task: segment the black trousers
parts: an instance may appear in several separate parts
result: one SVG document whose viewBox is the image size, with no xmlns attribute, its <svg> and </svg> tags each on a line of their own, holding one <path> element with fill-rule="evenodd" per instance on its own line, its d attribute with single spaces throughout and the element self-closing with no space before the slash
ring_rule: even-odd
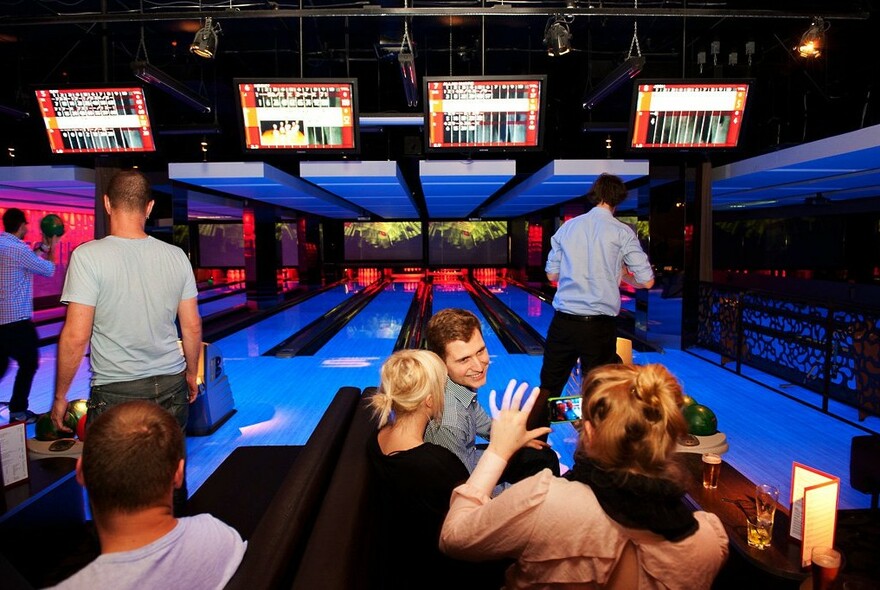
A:
<svg viewBox="0 0 880 590">
<path fill-rule="evenodd" d="M 616 352 L 616 318 L 612 316 L 575 316 L 557 311 L 552 319 L 546 339 L 544 359 L 540 375 L 540 395 L 528 419 L 528 429 L 549 425 L 549 412 L 547 408 L 547 400 L 561 394 L 579 357 L 583 376 L 594 367 L 619 362 Z"/>
<path fill-rule="evenodd" d="M 18 363 L 18 369 L 13 386 L 12 395 L 9 402 L 9 413 L 22 412 L 28 409 L 28 399 L 34 377 L 39 364 L 39 352 L 38 337 L 35 325 L 30 319 L 0 325 L 0 380 L 4 376 L 8 368 L 10 357 Z"/>
</svg>

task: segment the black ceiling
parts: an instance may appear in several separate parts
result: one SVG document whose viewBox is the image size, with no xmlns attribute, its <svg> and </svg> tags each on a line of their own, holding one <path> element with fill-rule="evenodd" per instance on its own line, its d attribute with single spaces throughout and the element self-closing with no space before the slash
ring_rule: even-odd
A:
<svg viewBox="0 0 880 590">
<path fill-rule="evenodd" d="M 548 74 L 549 97 L 544 153 L 517 156 L 521 173 L 536 169 L 553 158 L 626 158 L 623 145 L 632 85 L 618 90 L 589 112 L 580 107 L 584 89 L 597 84 L 628 55 L 636 22 L 640 48 L 648 61 L 640 77 L 736 78 L 751 77 L 757 80 L 754 108 L 749 117 L 745 151 L 728 157 L 738 158 L 879 123 L 877 103 L 878 59 L 863 53 L 876 34 L 877 19 L 869 3 L 846 0 L 832 4 L 817 0 L 762 3 L 758 0 L 718 2 L 578 2 L 470 2 L 442 1 L 362 3 L 302 2 L 162 2 L 98 0 L 4 0 L 0 2 L 0 104 L 34 112 L 33 85 L 135 82 L 129 62 L 141 57 L 210 98 L 216 107 L 212 114 L 201 115 L 158 91 L 148 90 L 152 114 L 161 131 L 190 131 L 182 135 L 160 134 L 158 153 L 143 164 L 161 169 L 167 162 L 201 160 L 200 141 L 207 136 L 211 160 L 245 160 L 240 148 L 230 80 L 235 77 L 357 77 L 362 113 L 392 112 L 421 113 L 421 107 L 407 107 L 394 51 L 400 46 L 406 14 L 415 46 L 417 75 Z M 40 121 L 35 116 L 22 122 L 0 115 L 0 148 L 15 147 L 16 164 L 60 163 L 50 155 Z M 363 135 L 362 159 L 411 159 L 420 157 L 420 129 L 401 126 Z M 829 17 L 828 50 L 822 59 L 808 63 L 791 52 L 813 13 Z M 217 59 L 207 62 L 186 51 L 199 24 L 198 15 L 213 14 L 223 27 Z M 570 14 L 573 52 L 562 57 L 548 58 L 541 40 L 549 15 Z M 709 48 L 716 40 L 720 47 L 716 65 Z M 707 64 L 700 69 L 697 53 L 707 52 Z M 744 46 L 755 43 L 755 55 L 747 57 Z M 287 168 L 290 157 L 271 162 Z M 737 64 L 730 65 L 730 52 L 736 52 Z M 0 154 L 0 161 L 9 164 L 8 154 Z"/>
</svg>

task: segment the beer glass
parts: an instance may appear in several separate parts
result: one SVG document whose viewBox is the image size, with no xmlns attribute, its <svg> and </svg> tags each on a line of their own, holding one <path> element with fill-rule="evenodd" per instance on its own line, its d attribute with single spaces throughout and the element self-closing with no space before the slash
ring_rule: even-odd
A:
<svg viewBox="0 0 880 590">
<path fill-rule="evenodd" d="M 748 524 L 748 542 L 750 546 L 763 549 L 771 544 L 772 534 L 775 512 L 779 496 L 778 488 L 769 484 L 760 484 L 755 487 L 756 510 L 754 525 Z"/>
<path fill-rule="evenodd" d="M 720 455 L 713 453 L 706 453 L 702 455 L 702 463 L 703 487 L 709 489 L 713 489 L 717 488 L 721 465 L 721 459 Z"/>
<path fill-rule="evenodd" d="M 838 575 L 841 564 L 841 553 L 833 549 L 834 548 L 814 546 L 811 551 L 813 590 L 831 590 Z"/>
</svg>

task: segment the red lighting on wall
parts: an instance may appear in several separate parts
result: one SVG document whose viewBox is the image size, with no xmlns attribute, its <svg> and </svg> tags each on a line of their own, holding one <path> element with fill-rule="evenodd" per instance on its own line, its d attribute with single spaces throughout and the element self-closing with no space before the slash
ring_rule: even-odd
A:
<svg viewBox="0 0 880 590">
<path fill-rule="evenodd" d="M 527 245 L 528 259 L 527 264 L 530 266 L 541 266 L 543 262 L 542 258 L 543 236 L 543 229 L 541 225 L 537 223 L 530 223 L 528 228 L 527 241 Z"/>
</svg>

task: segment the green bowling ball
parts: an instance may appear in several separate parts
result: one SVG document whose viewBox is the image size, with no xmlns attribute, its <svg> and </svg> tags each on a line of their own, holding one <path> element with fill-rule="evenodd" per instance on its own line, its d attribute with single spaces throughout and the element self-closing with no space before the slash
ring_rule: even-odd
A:
<svg viewBox="0 0 880 590">
<path fill-rule="evenodd" d="M 64 425 L 71 429 L 71 432 L 58 431 L 52 421 L 49 413 L 40 414 L 35 424 L 35 439 L 42 441 L 53 441 L 64 438 L 74 438 L 78 421 L 71 412 L 66 412 L 64 420 Z"/>
<path fill-rule="evenodd" d="M 40 415 L 39 415 L 35 424 L 35 439 L 42 441 L 53 441 L 63 437 L 63 433 L 59 433 L 52 421 L 49 413 L 45 413 Z"/>
<path fill-rule="evenodd" d="M 683 394 L 683 400 L 681 404 L 681 409 L 698 403 L 694 398 L 687 394 Z"/>
<path fill-rule="evenodd" d="M 75 436 L 79 420 L 79 417 L 69 410 L 65 414 L 64 420 L 64 424 L 71 432 L 61 432 L 62 438 L 71 438 Z"/>
<path fill-rule="evenodd" d="M 63 235 L 65 231 L 63 221 L 57 214 L 48 214 L 42 218 L 40 224 L 41 230 L 44 236 L 49 237 L 59 237 Z"/>
<path fill-rule="evenodd" d="M 706 406 L 699 404 L 693 404 L 683 408 L 682 413 L 688 426 L 688 432 L 693 435 L 700 436 L 708 436 L 717 433 L 717 418 L 712 410 Z"/>
</svg>

